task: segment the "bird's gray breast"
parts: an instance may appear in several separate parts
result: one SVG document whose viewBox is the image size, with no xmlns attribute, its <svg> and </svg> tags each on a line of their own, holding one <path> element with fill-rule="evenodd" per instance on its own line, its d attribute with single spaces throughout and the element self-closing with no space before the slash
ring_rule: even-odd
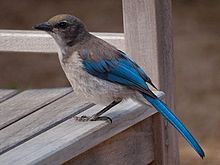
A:
<svg viewBox="0 0 220 165">
<path fill-rule="evenodd" d="M 134 92 L 125 87 L 118 84 L 111 83 L 111 82 L 100 79 L 90 74 L 85 70 L 81 59 L 78 52 L 76 51 L 71 54 L 71 55 L 67 56 L 63 56 L 63 55 L 59 53 L 59 58 L 63 69 L 70 83 L 74 90 L 77 94 L 82 95 L 89 100 L 94 102 L 97 103 L 102 103 L 106 104 L 114 100 L 120 99 L 125 97 Z"/>
</svg>

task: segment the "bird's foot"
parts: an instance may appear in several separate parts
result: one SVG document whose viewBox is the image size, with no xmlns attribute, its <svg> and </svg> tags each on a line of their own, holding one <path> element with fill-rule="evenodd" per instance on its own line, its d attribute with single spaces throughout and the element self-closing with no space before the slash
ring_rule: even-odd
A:
<svg viewBox="0 0 220 165">
<path fill-rule="evenodd" d="M 92 115 L 94 116 L 79 116 L 81 117 L 75 116 L 74 118 L 78 121 L 84 121 L 82 122 L 89 121 L 106 121 L 110 123 L 112 123 L 112 119 L 110 117 L 104 116 L 98 116 Z"/>
</svg>

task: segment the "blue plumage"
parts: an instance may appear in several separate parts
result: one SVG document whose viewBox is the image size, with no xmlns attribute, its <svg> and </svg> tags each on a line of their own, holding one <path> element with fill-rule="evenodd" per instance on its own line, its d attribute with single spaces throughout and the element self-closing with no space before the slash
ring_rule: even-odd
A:
<svg viewBox="0 0 220 165">
<path fill-rule="evenodd" d="M 171 111 L 161 100 L 152 98 L 146 95 L 143 95 L 145 99 L 149 101 L 166 119 L 177 129 L 180 133 L 189 143 L 196 151 L 200 156 L 202 158 L 206 155 L 196 140 L 186 128 L 182 123 Z"/>
<path fill-rule="evenodd" d="M 198 143 L 195 139 L 180 121 L 170 110 L 162 101 L 158 99 L 148 87 L 146 83 L 146 82 L 150 82 L 150 84 L 152 84 L 150 79 L 138 65 L 127 57 L 125 54 L 119 51 L 119 54 L 115 55 L 115 58 L 98 60 L 84 59 L 82 62 L 86 71 L 94 76 L 98 77 L 104 80 L 123 85 L 137 90 L 141 93 L 143 94 L 144 98 L 150 102 L 181 134 L 189 143 L 202 158 L 205 156 L 204 152 Z"/>
<path fill-rule="evenodd" d="M 104 59 L 96 61 L 94 60 L 88 59 L 88 58 L 83 60 L 82 62 L 86 71 L 94 76 L 101 78 L 101 79 L 127 86 L 133 89 L 135 89 L 141 92 L 149 95 L 154 98 L 156 98 L 156 97 L 149 89 L 145 81 L 141 76 L 136 68 L 134 68 L 134 64 L 137 65 L 127 57 L 121 54 L 119 54 L 118 58 L 115 58 L 111 60 L 109 59 Z"/>
</svg>

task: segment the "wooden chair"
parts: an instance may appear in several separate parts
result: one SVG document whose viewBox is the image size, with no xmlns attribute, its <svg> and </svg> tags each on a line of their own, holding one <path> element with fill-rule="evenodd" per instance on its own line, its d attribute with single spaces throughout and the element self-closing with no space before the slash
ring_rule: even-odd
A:
<svg viewBox="0 0 220 165">
<path fill-rule="evenodd" d="M 62 88 L 58 89 L 36 89 L 19 92 L 15 90 L 8 90 L 4 89 L 0 90 L 0 165 L 41 165 L 45 164 L 52 165 L 78 165 L 145 165 L 149 164 L 154 165 L 175 165 L 179 164 L 178 145 L 176 132 L 167 122 L 163 120 L 159 113 L 150 106 L 144 106 L 130 100 L 119 105 L 109 111 L 107 115 L 113 119 L 113 123 L 109 124 L 103 121 L 91 122 L 81 122 L 75 121 L 72 117 L 76 115 L 92 114 L 101 109 L 101 106 L 88 103 L 81 98 L 77 98 L 71 88 Z M 171 4 L 170 0 L 123 0 L 123 10 L 124 34 L 112 33 L 93 33 L 97 36 L 109 42 L 128 53 L 137 63 L 141 65 L 153 80 L 158 87 L 166 93 L 165 101 L 174 109 L 174 85 L 173 81 L 174 75 L 172 50 L 171 13 Z M 57 47 L 53 40 L 48 34 L 34 31 L 22 31 L 0 30 L 0 51 L 21 52 L 35 52 L 52 53 L 57 52 Z M 157 96 L 163 96 L 162 92 L 156 92 Z"/>
</svg>

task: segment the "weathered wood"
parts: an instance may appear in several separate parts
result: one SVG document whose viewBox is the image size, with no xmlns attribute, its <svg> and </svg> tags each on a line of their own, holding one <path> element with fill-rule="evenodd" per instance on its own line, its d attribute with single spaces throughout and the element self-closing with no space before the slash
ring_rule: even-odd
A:
<svg viewBox="0 0 220 165">
<path fill-rule="evenodd" d="M 152 118 L 148 118 L 118 134 L 100 144 L 85 152 L 63 164 L 64 165 L 92 165 L 90 164 L 99 165 L 146 165 L 153 161 L 154 156 L 153 151 L 153 143 L 152 122 Z"/>
<path fill-rule="evenodd" d="M 174 80 L 175 76 L 174 63 L 173 49 L 172 34 L 172 11 L 171 0 L 155 0 L 156 9 L 157 31 L 158 55 L 159 75 L 159 79 L 160 89 L 166 93 L 166 97 L 165 98 L 166 102 L 173 111 L 175 110 L 174 100 L 175 88 L 175 84 Z M 178 140 L 177 131 L 166 121 L 164 121 L 165 131 L 166 140 L 165 142 L 167 145 L 167 149 L 165 153 L 167 154 L 167 164 L 170 165 L 178 165 L 179 163 L 179 153 Z"/>
<path fill-rule="evenodd" d="M 153 119 L 153 124 L 154 142 L 154 158 L 155 158 L 152 164 L 153 165 L 170 165 L 168 164 L 167 163 L 167 154 L 163 152 L 165 152 L 167 151 L 165 147 L 167 140 L 165 134 L 165 130 L 164 123 L 162 119 L 160 114 L 158 113 L 152 117 Z"/>
<path fill-rule="evenodd" d="M 51 164 L 56 165 L 61 164 L 84 152 L 98 144 L 104 141 L 135 124 L 151 116 L 157 112 L 151 107 L 146 108 L 146 106 L 130 100 L 126 101 L 116 106 L 110 111 L 105 114 L 109 116 L 115 121 L 111 125 L 104 121 L 88 122 L 79 122 L 73 119 L 70 119 L 31 139 L 28 141 L 5 153 L 0 156 L 0 162 L 3 162 L 3 165 L 27 164 L 30 165 L 35 164 L 33 165 Z M 93 112 L 97 110 L 101 107 L 97 105 L 87 110 Z M 163 94 L 160 92 L 155 93 L 159 96 Z M 152 156 L 154 154 L 150 153 L 148 154 Z M 153 141 L 145 141 L 148 143 Z M 59 107 L 62 109 L 62 106 Z"/>
<path fill-rule="evenodd" d="M 171 27 L 171 7 L 170 0 L 139 0 L 135 1 L 131 0 L 123 0 L 123 12 L 124 22 L 125 42 L 126 50 L 144 69 L 152 79 L 155 84 L 166 93 L 166 100 L 173 110 L 174 83 L 173 82 L 174 75 L 173 62 L 172 50 Z M 179 164 L 178 149 L 178 145 L 176 133 L 174 129 L 169 126 L 165 125 L 163 121 L 159 115 L 155 115 L 155 119 L 153 120 L 155 127 L 155 156 L 156 164 L 168 164 L 170 165 Z"/>
<path fill-rule="evenodd" d="M 58 48 L 55 42 L 52 37 L 48 34 L 44 32 L 37 31 L 33 31 L 5 30 L 0 30 L 0 51 L 21 52 L 34 52 L 53 53 L 57 53 Z M 97 36 L 118 47 L 119 49 L 124 50 L 124 35 L 121 33 L 91 33 Z"/>
<path fill-rule="evenodd" d="M 0 89 L 0 103 L 8 99 L 16 94 L 18 92 L 16 90 L 8 89 Z"/>
<path fill-rule="evenodd" d="M 0 129 L 1 129 L 20 119 L 29 114 L 34 112 L 40 108 L 59 98 L 68 93 L 73 89 L 70 88 L 59 88 L 51 90 L 47 89 L 35 90 L 28 90 L 20 93 L 12 98 L 5 101 L 0 104 Z"/>
<path fill-rule="evenodd" d="M 13 124 L 12 124 L 5 128 L 0 131 L 0 154 L 1 154 L 15 147 L 41 133 L 47 130 L 68 119 L 72 117 L 86 109 L 92 106 L 92 104 L 87 103 L 82 99 L 79 97 L 77 97 L 73 92 L 69 94 L 52 103 L 47 106 L 44 107 L 32 114 L 25 117 Z M 38 95 L 34 95 L 36 100 L 40 98 L 40 96 Z M 65 91 L 67 90 L 63 89 L 63 93 L 67 92 Z M 38 93 L 37 89 L 33 92 Z M 55 89 L 56 93 L 58 93 L 57 89 L 56 91 Z"/>
</svg>

